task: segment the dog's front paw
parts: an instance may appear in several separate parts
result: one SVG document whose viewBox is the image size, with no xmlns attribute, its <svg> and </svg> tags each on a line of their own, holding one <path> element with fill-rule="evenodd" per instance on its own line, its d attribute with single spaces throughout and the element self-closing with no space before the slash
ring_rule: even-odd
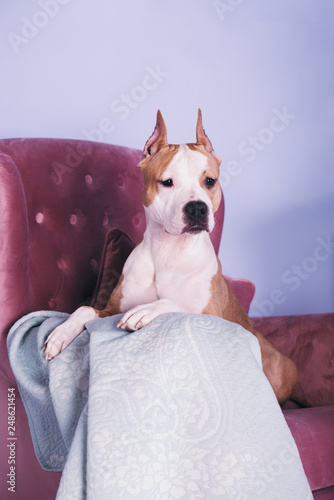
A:
<svg viewBox="0 0 334 500">
<path fill-rule="evenodd" d="M 42 349 L 45 351 L 45 358 L 47 361 L 51 360 L 59 354 L 63 350 L 73 341 L 75 337 L 81 333 L 80 330 L 77 335 L 73 336 L 73 333 L 69 334 L 67 323 L 68 320 L 62 324 L 57 327 L 48 337 Z"/>
<path fill-rule="evenodd" d="M 155 312 L 151 304 L 147 304 L 138 306 L 128 311 L 117 324 L 117 327 L 130 332 L 138 330 L 150 323 L 154 319 L 158 316 Z"/>
<path fill-rule="evenodd" d="M 92 308 L 83 306 L 78 309 L 63 323 L 56 328 L 48 337 L 43 347 L 45 351 L 45 357 L 47 361 L 51 360 L 55 357 L 69 345 L 84 329 L 85 323 L 96 318 L 98 316 L 96 311 Z"/>
<path fill-rule="evenodd" d="M 137 306 L 129 310 L 122 318 L 117 324 L 117 326 L 129 332 L 138 330 L 149 324 L 151 322 L 156 318 L 162 314 L 170 312 L 180 312 L 181 308 L 177 305 L 171 301 L 167 299 L 159 299 L 158 301 Z"/>
</svg>

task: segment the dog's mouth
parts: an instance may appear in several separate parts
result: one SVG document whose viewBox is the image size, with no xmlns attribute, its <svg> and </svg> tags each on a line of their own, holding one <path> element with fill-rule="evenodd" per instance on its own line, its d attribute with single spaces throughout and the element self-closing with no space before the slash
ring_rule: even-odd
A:
<svg viewBox="0 0 334 500">
<path fill-rule="evenodd" d="M 206 223 L 202 223 L 204 224 L 189 224 L 182 229 L 182 234 L 186 233 L 191 234 L 199 234 L 199 233 L 204 231 L 209 232 L 209 229 Z"/>
</svg>

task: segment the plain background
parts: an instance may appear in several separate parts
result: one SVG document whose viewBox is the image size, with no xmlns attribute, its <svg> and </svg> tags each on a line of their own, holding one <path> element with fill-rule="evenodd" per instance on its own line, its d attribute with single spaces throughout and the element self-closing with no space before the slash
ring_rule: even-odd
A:
<svg viewBox="0 0 334 500">
<path fill-rule="evenodd" d="M 19 0 L 8 2 L 1 0 L 0 137 L 55 137 L 99 140 L 141 149 L 154 128 L 157 108 L 162 110 L 171 143 L 194 142 L 198 106 L 202 109 L 205 129 L 222 161 L 221 181 L 226 201 L 226 214 L 220 253 L 224 274 L 251 279 L 258 289 L 251 311 L 253 315 L 276 315 L 333 311 L 334 299 L 334 231 L 333 224 L 334 202 L 333 144 L 334 118 L 334 5 L 332 0 L 136 0 L 39 0 Z"/>
</svg>

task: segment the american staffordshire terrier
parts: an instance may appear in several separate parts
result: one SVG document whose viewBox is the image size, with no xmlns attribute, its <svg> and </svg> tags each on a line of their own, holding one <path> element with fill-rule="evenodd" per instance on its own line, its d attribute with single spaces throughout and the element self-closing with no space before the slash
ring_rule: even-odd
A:
<svg viewBox="0 0 334 500">
<path fill-rule="evenodd" d="M 261 348 L 263 369 L 280 403 L 286 401 L 294 392 L 298 373 L 293 362 L 274 348 L 255 328 L 222 274 L 220 262 L 216 255 L 209 236 L 214 226 L 214 214 L 219 206 L 222 194 L 219 182 L 219 167 L 221 160 L 214 152 L 212 145 L 203 128 L 201 111 L 199 109 L 196 131 L 197 142 L 183 145 L 170 145 L 167 141 L 167 129 L 159 110 L 156 125 L 153 133 L 146 143 L 140 164 L 144 185 L 142 199 L 146 215 L 146 229 L 141 243 L 137 245 L 126 261 L 120 280 L 112 293 L 105 309 L 101 311 L 85 306 L 79 308 L 61 325 L 52 332 L 45 344 L 46 359 L 50 360 L 56 356 L 80 334 L 88 321 L 114 314 L 124 313 L 117 326 L 130 332 L 142 328 L 163 313 L 178 312 L 198 313 L 214 315 L 239 324 L 256 336 Z"/>
</svg>

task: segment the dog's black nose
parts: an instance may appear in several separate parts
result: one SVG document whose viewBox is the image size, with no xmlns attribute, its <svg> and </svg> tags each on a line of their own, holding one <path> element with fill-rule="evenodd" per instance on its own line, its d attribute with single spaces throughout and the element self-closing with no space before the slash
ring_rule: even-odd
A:
<svg viewBox="0 0 334 500">
<path fill-rule="evenodd" d="M 200 201 L 192 201 L 187 203 L 184 207 L 184 212 L 186 217 L 189 222 L 202 222 L 206 219 L 208 211 L 208 207 L 207 206 L 204 202 Z"/>
</svg>

